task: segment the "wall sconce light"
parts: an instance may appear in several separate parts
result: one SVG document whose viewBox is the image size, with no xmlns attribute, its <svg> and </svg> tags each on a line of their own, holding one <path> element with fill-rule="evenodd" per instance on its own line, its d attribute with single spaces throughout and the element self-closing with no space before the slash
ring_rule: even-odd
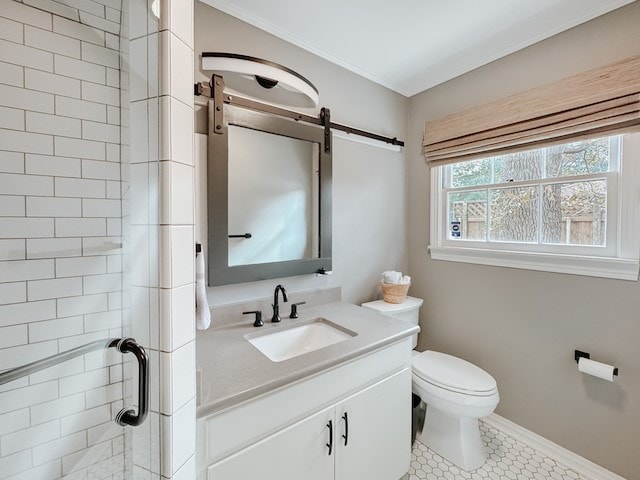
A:
<svg viewBox="0 0 640 480">
<path fill-rule="evenodd" d="M 298 73 L 282 65 L 269 61 L 241 54 L 214 52 L 202 52 L 202 71 L 219 74 L 223 76 L 227 88 L 241 95 L 247 95 L 271 103 L 287 106 L 307 108 L 314 108 L 318 106 L 319 100 L 319 94 L 317 88 L 307 79 Z"/>
</svg>

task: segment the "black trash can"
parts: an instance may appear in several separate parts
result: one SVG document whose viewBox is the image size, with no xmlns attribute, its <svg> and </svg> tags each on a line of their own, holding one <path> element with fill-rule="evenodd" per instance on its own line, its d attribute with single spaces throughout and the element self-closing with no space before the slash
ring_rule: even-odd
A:
<svg viewBox="0 0 640 480">
<path fill-rule="evenodd" d="M 420 407 L 421 405 L 421 400 L 419 396 L 412 393 L 412 432 L 411 445 L 414 445 L 417 433 L 420 428 L 422 424 L 424 419 L 425 409 Z"/>
</svg>

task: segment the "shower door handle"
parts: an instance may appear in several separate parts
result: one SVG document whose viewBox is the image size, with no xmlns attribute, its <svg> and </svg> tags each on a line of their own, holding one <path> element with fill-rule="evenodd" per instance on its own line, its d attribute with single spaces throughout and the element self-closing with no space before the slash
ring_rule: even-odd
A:
<svg viewBox="0 0 640 480">
<path fill-rule="evenodd" d="M 115 348 L 122 353 L 133 353 L 137 359 L 139 380 L 138 389 L 138 414 L 132 409 L 122 409 L 116 416 L 115 421 L 120 425 L 128 425 L 137 426 L 143 423 L 147 415 L 149 406 L 149 369 L 148 356 L 144 348 L 131 338 L 105 338 L 46 357 L 0 373 L 0 386 L 53 366 L 58 365 L 72 359 L 97 350 Z"/>
<path fill-rule="evenodd" d="M 122 353 L 132 353 L 136 357 L 138 364 L 138 412 L 136 416 L 134 409 L 122 409 L 116 416 L 116 422 L 120 425 L 126 425 L 137 426 L 142 424 L 147 416 L 149 404 L 149 371 L 148 356 L 144 348 L 131 338 L 123 338 L 115 345 L 118 351 Z"/>
</svg>

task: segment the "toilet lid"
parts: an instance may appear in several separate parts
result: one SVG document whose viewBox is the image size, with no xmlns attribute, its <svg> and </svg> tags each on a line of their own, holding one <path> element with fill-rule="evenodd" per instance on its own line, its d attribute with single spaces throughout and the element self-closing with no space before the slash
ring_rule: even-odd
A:
<svg viewBox="0 0 640 480">
<path fill-rule="evenodd" d="M 495 379 L 489 374 L 477 366 L 457 357 L 439 352 L 431 351 L 426 351 L 412 358 L 412 369 L 414 374 L 428 382 L 447 389 L 478 394 L 487 393 L 496 390 L 497 386 Z"/>
</svg>

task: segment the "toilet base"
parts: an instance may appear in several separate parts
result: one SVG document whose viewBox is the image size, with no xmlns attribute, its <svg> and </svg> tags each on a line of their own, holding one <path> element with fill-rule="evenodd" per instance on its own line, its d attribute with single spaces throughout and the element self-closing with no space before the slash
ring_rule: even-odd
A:
<svg viewBox="0 0 640 480">
<path fill-rule="evenodd" d="M 487 458 L 485 447 L 481 439 L 477 418 L 473 418 L 456 416 L 427 405 L 425 418 L 422 430 L 417 439 L 426 446 L 460 468 L 466 471 L 472 471 L 482 466 Z"/>
</svg>

